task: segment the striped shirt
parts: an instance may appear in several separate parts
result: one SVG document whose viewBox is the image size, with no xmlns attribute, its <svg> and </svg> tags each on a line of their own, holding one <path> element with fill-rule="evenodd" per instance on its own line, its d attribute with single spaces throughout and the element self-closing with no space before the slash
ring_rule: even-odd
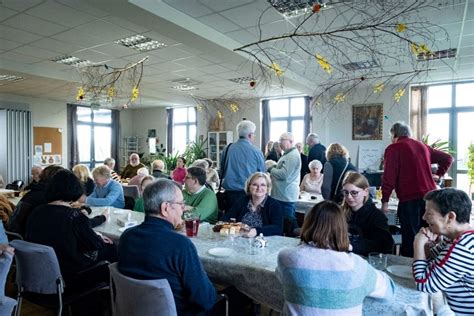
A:
<svg viewBox="0 0 474 316">
<path fill-rule="evenodd" d="M 434 293 L 440 291 L 445 293 L 450 308 L 458 315 L 474 315 L 474 231 L 468 231 L 463 234 L 454 241 L 444 240 L 431 249 L 431 260 L 415 260 L 413 263 L 413 272 L 418 290 L 429 293 Z"/>
<path fill-rule="evenodd" d="M 283 249 L 278 255 L 278 265 L 276 273 L 283 287 L 285 302 L 281 315 L 329 315 L 333 316 L 340 315 L 362 315 L 362 304 L 365 297 L 370 297 L 384 299 L 390 299 L 394 294 L 395 286 L 392 280 L 384 273 L 376 270 L 363 259 L 355 254 L 335 251 L 328 249 L 321 249 L 304 244 L 295 247 Z"/>
</svg>

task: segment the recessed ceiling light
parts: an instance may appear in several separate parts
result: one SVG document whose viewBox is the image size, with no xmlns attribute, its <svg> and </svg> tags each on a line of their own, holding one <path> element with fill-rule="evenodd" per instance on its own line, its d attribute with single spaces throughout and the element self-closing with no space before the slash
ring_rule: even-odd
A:
<svg viewBox="0 0 474 316">
<path fill-rule="evenodd" d="M 80 67 L 87 66 L 92 64 L 92 62 L 88 60 L 80 59 L 80 58 L 68 55 L 62 55 L 64 56 L 59 56 L 51 60 L 51 61 L 62 64 Z"/>
<path fill-rule="evenodd" d="M 114 43 L 143 52 L 154 50 L 169 46 L 167 44 L 157 41 L 145 36 L 139 34 L 114 41 Z"/>
<path fill-rule="evenodd" d="M 195 90 L 199 89 L 194 86 L 186 85 L 187 84 L 183 84 L 181 85 L 177 85 L 170 87 L 173 89 L 183 91 L 187 91 Z"/>
<path fill-rule="evenodd" d="M 369 60 L 367 61 L 353 62 L 341 65 L 346 69 L 346 70 L 351 71 L 367 69 L 378 67 L 379 67 L 379 64 L 374 60 Z"/>
<path fill-rule="evenodd" d="M 449 49 L 441 50 L 429 53 L 421 53 L 417 55 L 417 60 L 420 61 L 424 61 L 441 59 L 448 58 L 453 58 L 455 57 L 457 53 L 457 49 L 455 48 L 451 48 Z"/>
<path fill-rule="evenodd" d="M 326 0 L 267 0 L 276 10 L 286 18 L 290 18 L 306 14 L 311 12 L 313 5 L 318 4 L 321 6 L 321 9 L 325 9 L 329 8 L 329 5 L 344 2 L 353 1 L 351 0 L 334 0 L 330 1 Z"/>
<path fill-rule="evenodd" d="M 24 80 L 26 78 L 24 78 L 20 76 L 5 74 L 0 74 L 0 81 L 9 82 L 15 82 Z"/>
<path fill-rule="evenodd" d="M 239 84 L 247 84 L 254 80 L 254 78 L 247 76 L 248 77 L 243 77 L 228 79 L 230 81 Z"/>
</svg>

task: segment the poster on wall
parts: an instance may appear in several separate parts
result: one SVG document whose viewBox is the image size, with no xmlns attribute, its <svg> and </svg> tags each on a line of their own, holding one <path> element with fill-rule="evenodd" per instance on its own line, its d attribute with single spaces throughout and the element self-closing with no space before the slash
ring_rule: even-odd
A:
<svg viewBox="0 0 474 316">
<path fill-rule="evenodd" d="M 57 164 L 60 165 L 62 162 L 62 156 L 60 155 L 35 155 L 33 160 L 34 162 L 34 164 L 39 165 L 45 166 Z"/>
</svg>

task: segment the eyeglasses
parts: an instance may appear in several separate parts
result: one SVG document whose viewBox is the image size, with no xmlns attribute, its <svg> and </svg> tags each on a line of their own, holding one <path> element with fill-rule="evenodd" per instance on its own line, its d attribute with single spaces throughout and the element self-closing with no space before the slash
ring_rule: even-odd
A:
<svg viewBox="0 0 474 316">
<path fill-rule="evenodd" d="M 358 196 L 359 192 L 360 192 L 362 191 L 351 190 L 353 191 L 342 190 L 342 194 L 346 197 L 350 195 L 349 194 L 354 198 Z"/>
<path fill-rule="evenodd" d="M 184 207 L 186 205 L 185 202 L 181 202 L 169 201 L 164 201 L 170 204 L 177 204 L 181 206 L 182 207 Z"/>
</svg>

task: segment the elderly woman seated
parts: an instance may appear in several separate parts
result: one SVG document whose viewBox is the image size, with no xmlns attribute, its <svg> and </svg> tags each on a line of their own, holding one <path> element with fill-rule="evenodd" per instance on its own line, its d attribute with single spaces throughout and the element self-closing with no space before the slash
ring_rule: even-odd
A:
<svg viewBox="0 0 474 316">
<path fill-rule="evenodd" d="M 418 290 L 429 293 L 443 292 L 452 311 L 459 315 L 472 315 L 474 308 L 474 231 L 470 223 L 472 203 L 467 194 L 463 191 L 452 188 L 430 191 L 425 195 L 426 209 L 423 218 L 429 226 L 421 228 L 414 241 L 414 253 L 413 272 Z"/>
<path fill-rule="evenodd" d="M 116 250 L 111 240 L 104 236 L 100 236 L 92 230 L 88 217 L 79 210 L 71 207 L 71 203 L 77 201 L 84 192 L 79 181 L 73 173 L 67 170 L 62 170 L 55 174 L 46 190 L 45 197 L 47 204 L 36 207 L 28 219 L 26 230 L 26 240 L 37 243 L 50 246 L 54 249 L 58 259 L 62 275 L 66 282 L 68 288 L 81 287 L 86 284 L 94 284 L 108 280 L 107 269 L 102 273 L 90 274 L 86 277 L 78 277 L 79 272 L 94 265 L 101 260 L 115 261 L 117 257 Z"/>
<path fill-rule="evenodd" d="M 229 220 L 234 217 L 237 221 L 247 225 L 252 228 L 244 235 L 250 237 L 262 233 L 266 236 L 283 234 L 283 211 L 281 206 L 278 201 L 269 196 L 272 185 L 270 178 L 266 173 L 256 172 L 247 179 L 245 186 L 246 197 L 234 203 L 229 210 L 224 215 L 223 220 Z"/>
<path fill-rule="evenodd" d="M 85 195 L 89 195 L 94 191 L 95 185 L 94 181 L 91 177 L 89 168 L 86 165 L 82 164 L 77 164 L 79 165 L 75 165 L 72 169 L 73 172 L 80 181 L 83 187 Z"/>
<path fill-rule="evenodd" d="M 323 180 L 323 174 L 321 173 L 322 167 L 322 163 L 318 160 L 312 160 L 308 165 L 310 172 L 304 176 L 300 185 L 300 190 L 303 191 L 314 194 L 321 194 L 321 188 Z"/>
<path fill-rule="evenodd" d="M 366 178 L 361 174 L 354 172 L 348 172 L 343 181 L 343 187 L 342 191 L 344 198 L 342 207 L 346 214 L 348 219 L 350 238 L 354 253 L 366 256 L 371 252 L 391 253 L 394 241 L 391 235 L 385 214 L 376 207 L 369 196 L 369 184 Z"/>
<path fill-rule="evenodd" d="M 123 189 L 121 184 L 111 179 L 111 174 L 110 170 L 107 166 L 103 165 L 94 169 L 92 173 L 96 186 L 92 194 L 87 197 L 85 201 L 87 205 L 96 206 L 112 206 L 118 208 L 123 208 L 125 204 Z"/>
</svg>

